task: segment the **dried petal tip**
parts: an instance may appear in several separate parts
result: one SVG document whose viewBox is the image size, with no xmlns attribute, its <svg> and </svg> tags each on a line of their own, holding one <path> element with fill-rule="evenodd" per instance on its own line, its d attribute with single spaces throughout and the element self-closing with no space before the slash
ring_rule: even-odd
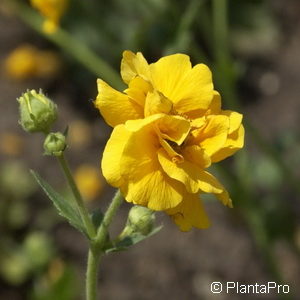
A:
<svg viewBox="0 0 300 300">
<path fill-rule="evenodd" d="M 16 99 L 19 103 L 20 115 L 20 120 L 19 122 L 25 131 L 30 132 L 42 132 L 47 133 L 50 129 L 57 117 L 57 105 L 44 95 L 41 91 L 38 93 L 34 90 L 25 92 L 20 98 Z"/>
<path fill-rule="evenodd" d="M 61 133 L 60 132 L 56 132 L 56 133 L 49 133 L 45 140 L 44 145 L 45 154 L 48 155 L 61 156 L 66 147 L 66 140 L 65 136 Z"/>
</svg>

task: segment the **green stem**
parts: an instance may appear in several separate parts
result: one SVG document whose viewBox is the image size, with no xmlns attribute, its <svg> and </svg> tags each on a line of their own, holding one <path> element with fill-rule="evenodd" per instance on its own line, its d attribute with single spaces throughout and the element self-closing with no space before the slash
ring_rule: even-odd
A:
<svg viewBox="0 0 300 300">
<path fill-rule="evenodd" d="M 181 18 L 177 28 L 177 32 L 174 41 L 168 46 L 163 50 L 164 54 L 169 54 L 177 52 L 186 52 L 190 47 L 192 40 L 191 26 L 195 23 L 200 7 L 204 5 L 205 0 L 191 0 L 188 4 Z"/>
<path fill-rule="evenodd" d="M 116 213 L 123 200 L 122 196 L 119 190 L 118 190 L 115 195 L 105 214 L 102 222 L 98 230 L 97 235 L 93 241 L 91 241 L 90 246 L 88 257 L 87 273 L 86 278 L 86 300 L 97 300 L 97 290 L 98 268 L 101 256 L 103 255 L 103 248 L 105 244 L 108 232 L 108 227 L 112 221 L 112 220 Z"/>
<path fill-rule="evenodd" d="M 98 251 L 96 251 L 91 245 L 89 250 L 88 257 L 87 267 L 86 278 L 86 300 L 97 300 L 97 289 L 98 269 L 99 263 L 102 255 L 103 254 Z"/>
<path fill-rule="evenodd" d="M 64 156 L 64 154 L 61 154 L 63 155 L 57 157 L 69 185 L 73 193 L 77 206 L 80 215 L 90 238 L 94 238 L 96 234 L 96 232 L 93 224 L 86 208 L 84 204 L 81 196 L 67 162 Z"/>
<path fill-rule="evenodd" d="M 19 17 L 26 23 L 49 40 L 61 48 L 67 53 L 82 64 L 84 66 L 91 72 L 95 74 L 111 84 L 113 86 L 118 89 L 122 89 L 124 85 L 123 84 L 118 73 L 114 69 L 95 53 L 86 46 L 84 42 L 79 41 L 66 31 L 59 27 L 56 32 L 52 34 L 47 34 L 43 32 L 42 25 L 44 19 L 37 13 L 27 5 L 18 0 L 13 0 L 13 2 L 16 6 L 15 10 Z"/>
<path fill-rule="evenodd" d="M 102 247 L 105 241 L 107 235 L 107 231 L 108 227 L 112 221 L 113 218 L 117 210 L 121 204 L 123 200 L 120 190 L 119 189 L 116 193 L 105 214 L 102 222 L 97 232 L 97 234 L 95 240 L 96 246 L 98 249 Z"/>
<path fill-rule="evenodd" d="M 216 74 L 217 85 L 218 85 L 228 105 L 233 108 L 237 108 L 239 103 L 235 88 L 236 82 L 236 76 L 230 53 L 229 43 L 228 42 L 229 38 L 228 11 L 228 5 L 227 0 L 213 0 L 213 44 Z"/>
<path fill-rule="evenodd" d="M 228 43 L 228 33 L 227 10 L 227 0 L 213 0 L 212 5 L 213 3 L 213 29 L 214 45 L 215 57 L 216 61 L 220 61 L 227 60 L 229 56 Z"/>
</svg>

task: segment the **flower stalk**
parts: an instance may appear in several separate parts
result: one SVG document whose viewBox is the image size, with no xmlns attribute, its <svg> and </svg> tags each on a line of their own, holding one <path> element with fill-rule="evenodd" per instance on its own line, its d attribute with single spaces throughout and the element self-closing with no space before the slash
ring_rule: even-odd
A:
<svg viewBox="0 0 300 300">
<path fill-rule="evenodd" d="M 88 255 L 88 259 L 86 277 L 86 300 L 95 300 L 99 299 L 99 295 L 97 298 L 97 290 L 98 272 L 99 264 L 101 257 L 104 253 L 103 248 L 105 244 L 108 231 L 108 228 L 112 221 L 115 215 L 123 200 L 123 199 L 119 189 L 116 193 L 105 214 L 102 222 L 97 232 L 95 239 L 90 242 L 90 246 Z"/>
<path fill-rule="evenodd" d="M 119 189 L 116 193 L 104 216 L 103 220 L 97 232 L 90 218 L 79 191 L 64 155 L 57 156 L 57 158 L 75 198 L 77 207 L 90 239 L 87 267 L 86 276 L 86 300 L 97 300 L 97 290 L 98 270 L 101 257 L 104 253 L 103 248 L 105 244 L 109 226 L 113 219 L 118 209 L 121 204 L 123 199 Z"/>
<path fill-rule="evenodd" d="M 96 249 L 100 249 L 102 248 L 104 243 L 107 236 L 108 228 L 112 220 L 115 215 L 117 210 L 121 204 L 123 200 L 120 190 L 119 189 L 116 193 L 105 214 L 102 222 L 97 232 L 97 234 L 95 240 L 95 245 Z"/>
<path fill-rule="evenodd" d="M 87 231 L 88 235 L 91 239 L 95 237 L 96 233 L 94 225 L 92 223 L 91 218 L 90 218 L 87 210 L 84 204 L 81 196 L 70 169 L 66 160 L 64 154 L 57 156 L 57 158 L 62 169 L 64 173 L 68 183 L 71 189 L 75 199 L 79 213 L 81 217 Z"/>
<path fill-rule="evenodd" d="M 88 256 L 87 268 L 86 277 L 86 300 L 96 300 L 97 298 L 97 285 L 98 273 L 99 265 L 102 254 L 102 253 L 98 251 L 91 245 L 89 249 Z"/>
</svg>

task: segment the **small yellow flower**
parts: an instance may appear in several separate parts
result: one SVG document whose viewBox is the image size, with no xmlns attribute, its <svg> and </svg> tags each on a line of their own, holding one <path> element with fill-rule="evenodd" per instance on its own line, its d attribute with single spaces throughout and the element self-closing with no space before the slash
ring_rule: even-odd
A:
<svg viewBox="0 0 300 300">
<path fill-rule="evenodd" d="M 56 73 L 59 69 L 61 64 L 59 57 L 55 53 L 51 51 L 46 51 L 40 50 L 33 46 L 26 44 L 24 44 L 12 51 L 5 61 L 4 64 L 5 71 L 8 76 L 14 79 L 22 80 L 27 79 L 33 77 L 47 77 L 51 76 Z"/>
<path fill-rule="evenodd" d="M 87 164 L 82 164 L 75 172 L 75 180 L 80 192 L 85 200 L 90 201 L 94 200 L 97 196 L 99 196 L 102 191 L 103 187 L 102 180 L 99 170 L 99 169 Z"/>
<path fill-rule="evenodd" d="M 44 25 L 43 23 L 43 28 L 44 32 L 49 34 L 53 33 L 57 30 L 61 18 L 65 12 L 68 6 L 69 2 L 69 0 L 31 0 L 31 5 L 39 11 L 45 18 Z"/>
<path fill-rule="evenodd" d="M 98 83 L 98 94 L 95 104 L 108 124 L 115 127 L 103 153 L 102 166 L 103 175 L 110 184 L 119 188 L 127 201 L 169 214 L 182 231 L 189 231 L 192 227 L 205 228 L 210 225 L 199 195 L 203 193 L 213 193 L 225 205 L 232 206 L 231 200 L 226 190 L 218 180 L 206 170 L 212 164 L 221 160 L 233 154 L 239 149 L 243 147 L 244 137 L 244 129 L 242 125 L 242 115 L 236 112 L 221 109 L 221 99 L 219 93 L 214 90 L 211 71 L 205 64 L 198 64 L 192 67 L 189 57 L 183 54 L 176 54 L 164 57 L 149 65 L 141 53 L 136 54 L 125 50 L 121 64 L 121 75 L 128 88 L 122 93 L 115 90 L 99 78 Z"/>
</svg>

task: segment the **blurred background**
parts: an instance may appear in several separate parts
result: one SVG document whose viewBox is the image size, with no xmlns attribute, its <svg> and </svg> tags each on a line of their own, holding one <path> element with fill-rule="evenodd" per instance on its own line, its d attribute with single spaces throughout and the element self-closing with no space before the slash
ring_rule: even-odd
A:
<svg viewBox="0 0 300 300">
<path fill-rule="evenodd" d="M 42 134 L 25 134 L 18 124 L 18 105 L 15 99 L 28 89 L 41 89 L 59 105 L 59 118 L 54 129 L 62 131 L 69 125 L 69 147 L 67 155 L 82 193 L 91 209 L 106 208 L 113 191 L 103 180 L 99 167 L 102 151 L 111 131 L 91 103 L 96 96 L 96 78 L 101 77 L 116 88 L 123 89 L 118 73 L 123 50 L 141 51 L 150 63 L 164 55 L 180 52 L 190 55 L 193 64 L 204 62 L 213 70 L 215 87 L 223 96 L 223 108 L 243 112 L 246 131 L 246 143 L 244 149 L 211 170 L 224 184 L 232 196 L 234 208 L 229 210 L 213 199 L 207 198 L 205 204 L 212 222 L 211 229 L 181 233 L 165 214 L 157 214 L 157 223 L 165 225 L 158 234 L 124 252 L 107 255 L 102 263 L 99 281 L 102 299 L 142 300 L 159 299 L 299 299 L 300 295 L 300 160 L 299 118 L 300 106 L 300 2 L 296 0 L 227 0 L 111 0 L 71 0 L 65 10 L 60 13 L 58 29 L 50 34 L 43 29 L 41 11 L 32 7 L 28 1 L 2 0 L 0 4 L 0 62 L 1 66 L 0 101 L 0 299 L 19 300 L 75 300 L 83 299 L 84 276 L 87 250 L 87 242 L 58 215 L 48 199 L 36 185 L 28 170 L 35 169 L 64 195 L 69 196 L 61 170 L 52 157 L 42 155 Z M 233 281 L 242 284 L 265 284 L 272 281 L 290 286 L 290 294 L 249 295 L 232 293 L 211 294 L 210 287 L 212 281 Z M 124 224 L 130 205 L 124 203 L 112 230 L 117 232 Z"/>
</svg>

